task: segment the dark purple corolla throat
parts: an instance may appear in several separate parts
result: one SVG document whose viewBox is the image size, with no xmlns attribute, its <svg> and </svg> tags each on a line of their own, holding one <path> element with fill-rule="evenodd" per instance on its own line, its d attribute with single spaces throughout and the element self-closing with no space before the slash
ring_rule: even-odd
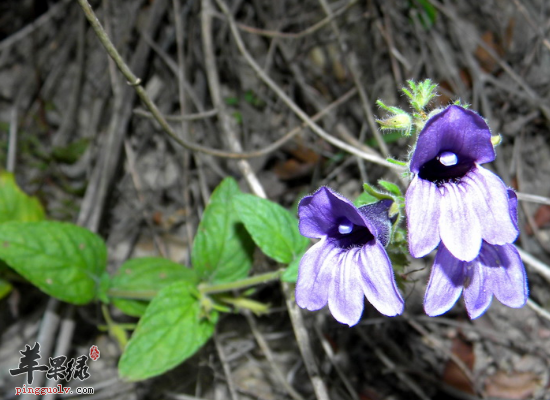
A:
<svg viewBox="0 0 550 400">
<path fill-rule="evenodd" d="M 334 232 L 331 236 L 331 239 L 336 246 L 343 249 L 358 246 L 362 246 L 375 238 L 367 227 L 357 225 L 352 222 L 346 217 L 340 217 L 335 227 Z"/>
<path fill-rule="evenodd" d="M 474 161 L 450 151 L 445 150 L 441 152 L 433 159 L 427 162 L 421 166 L 419 173 L 420 178 L 430 181 L 440 186 L 448 182 L 459 182 L 461 178 L 469 172 L 475 165 Z"/>
</svg>

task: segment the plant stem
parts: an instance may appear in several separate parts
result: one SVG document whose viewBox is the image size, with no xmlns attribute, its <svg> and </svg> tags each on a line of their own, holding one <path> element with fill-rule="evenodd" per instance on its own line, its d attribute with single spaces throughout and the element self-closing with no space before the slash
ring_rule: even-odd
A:
<svg viewBox="0 0 550 400">
<path fill-rule="evenodd" d="M 136 300 L 140 300 L 149 301 L 153 299 L 157 295 L 158 291 L 154 290 L 134 291 L 130 290 L 110 289 L 107 291 L 107 295 L 111 298 L 118 298 Z"/>
<path fill-rule="evenodd" d="M 272 281 L 279 280 L 283 270 L 278 270 L 276 271 L 257 275 L 233 282 L 213 285 L 205 284 L 201 284 L 197 287 L 202 294 L 212 294 L 226 292 L 233 290 L 243 289 L 249 287 Z M 109 297 L 130 299 L 139 300 L 151 300 L 157 295 L 158 291 L 154 290 L 135 291 L 129 290 L 109 289 L 107 293 Z"/>
<path fill-rule="evenodd" d="M 283 270 L 277 270 L 277 271 L 256 275 L 245 279 L 227 283 L 212 285 L 205 284 L 199 285 L 199 289 L 201 293 L 206 294 L 211 294 L 225 292 L 238 289 L 243 289 L 248 287 L 253 286 L 272 281 L 279 280 Z"/>
</svg>

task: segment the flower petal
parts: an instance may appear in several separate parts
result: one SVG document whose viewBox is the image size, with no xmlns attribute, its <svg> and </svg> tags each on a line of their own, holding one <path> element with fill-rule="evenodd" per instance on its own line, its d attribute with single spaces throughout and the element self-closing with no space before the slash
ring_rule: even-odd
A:
<svg viewBox="0 0 550 400">
<path fill-rule="evenodd" d="M 349 200 L 327 187 L 321 187 L 312 195 L 304 197 L 300 202 L 298 207 L 299 221 L 299 228 L 302 235 L 311 238 L 320 238 L 330 233 L 333 228 L 337 226 L 340 218 L 345 217 L 353 223 L 360 226 L 366 226 L 364 219 L 356 208 Z"/>
<path fill-rule="evenodd" d="M 517 195 L 514 191 L 514 190 L 508 188 L 507 191 L 509 202 L 509 207 L 510 215 L 514 224 L 514 226 L 519 232 L 518 221 L 518 210 L 517 212 L 518 200 Z"/>
<path fill-rule="evenodd" d="M 394 316 L 402 313 L 404 308 L 404 301 L 397 287 L 391 263 L 383 246 L 378 241 L 371 241 L 360 249 L 357 262 L 359 269 L 359 276 L 361 285 L 365 295 L 370 303 L 381 313 L 388 316 Z"/>
<path fill-rule="evenodd" d="M 328 301 L 328 297 L 329 287 L 335 268 L 338 268 L 338 253 L 342 251 L 323 238 L 323 239 L 314 245 L 305 253 L 300 262 L 299 271 L 295 292 L 296 302 L 301 308 L 305 308 L 311 311 L 315 311 L 324 307 Z"/>
<path fill-rule="evenodd" d="M 358 275 L 358 254 L 361 248 L 353 248 L 345 252 L 340 253 L 338 260 L 338 265 L 335 270 L 329 288 L 329 293 L 328 302 L 331 313 L 338 322 L 352 326 L 357 324 L 361 317 L 364 306 L 364 296 Z"/>
<path fill-rule="evenodd" d="M 516 308 L 524 307 L 528 297 L 527 279 L 525 269 L 520 257 L 517 251 L 513 245 L 507 244 L 503 246 L 491 245 L 484 243 L 480 256 L 486 271 L 486 290 L 490 290 L 500 302 L 509 307 Z"/>
<path fill-rule="evenodd" d="M 385 199 L 374 203 L 362 206 L 358 210 L 370 224 L 370 228 L 373 230 L 373 234 L 377 240 L 381 242 L 383 246 L 387 245 L 391 237 L 391 233 L 392 223 L 389 217 L 389 210 L 393 203 L 393 200 Z"/>
<path fill-rule="evenodd" d="M 487 277 L 487 270 L 481 257 L 481 256 L 470 262 L 464 263 L 466 268 L 464 288 L 464 300 L 468 314 L 471 319 L 477 318 L 483 314 L 491 304 L 493 294 L 488 285 L 490 277 Z"/>
<path fill-rule="evenodd" d="M 458 259 L 464 261 L 470 261 L 477 257 L 481 247 L 482 239 L 481 234 L 482 230 L 479 219 L 472 205 L 472 196 L 467 192 L 468 186 L 464 184 L 458 184 L 451 182 L 447 182 L 441 187 L 445 190 L 441 197 L 441 216 L 439 222 L 439 230 L 441 238 L 447 249 Z"/>
<path fill-rule="evenodd" d="M 432 268 L 424 299 L 424 307 L 425 311 L 428 316 L 438 316 L 448 311 L 456 303 L 462 292 L 464 280 L 464 262 L 457 259 L 446 249 L 444 245 L 440 245 Z"/>
<path fill-rule="evenodd" d="M 434 249 L 440 241 L 439 229 L 440 207 L 440 194 L 439 190 L 435 184 L 429 181 L 421 179 L 418 175 L 415 175 L 406 193 L 406 210 L 407 216 L 409 249 L 412 256 L 416 258 L 423 257 Z"/>
<path fill-rule="evenodd" d="M 410 168 L 413 173 L 418 173 L 422 165 L 433 159 L 443 151 L 449 151 L 456 154 L 461 158 L 465 158 L 480 164 L 493 161 L 496 156 L 491 141 L 491 134 L 488 126 L 484 120 L 476 113 L 453 104 L 429 119 L 419 135 L 416 147 L 411 160 Z"/>
<path fill-rule="evenodd" d="M 472 201 L 476 213 L 481 224 L 481 234 L 483 239 L 491 244 L 501 245 L 514 242 L 518 235 L 518 231 L 514 220 L 511 214 L 511 206 L 507 188 L 499 177 L 490 171 L 481 167 L 476 167 L 462 178 L 462 183 L 467 185 L 467 195 Z"/>
</svg>

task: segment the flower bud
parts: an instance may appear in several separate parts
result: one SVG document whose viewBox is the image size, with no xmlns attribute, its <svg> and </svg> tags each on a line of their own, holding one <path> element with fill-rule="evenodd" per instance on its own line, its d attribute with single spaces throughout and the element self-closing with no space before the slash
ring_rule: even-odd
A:
<svg viewBox="0 0 550 400">
<path fill-rule="evenodd" d="M 491 142 L 494 148 L 495 147 L 498 145 L 502 142 L 502 138 L 500 134 L 496 134 L 498 135 L 491 136 Z"/>
<path fill-rule="evenodd" d="M 407 136 L 411 134 L 413 124 L 412 123 L 412 119 L 410 115 L 405 113 L 400 113 L 387 118 L 382 120 L 376 120 L 380 126 L 382 130 L 390 130 L 405 131 L 405 135 Z"/>
</svg>

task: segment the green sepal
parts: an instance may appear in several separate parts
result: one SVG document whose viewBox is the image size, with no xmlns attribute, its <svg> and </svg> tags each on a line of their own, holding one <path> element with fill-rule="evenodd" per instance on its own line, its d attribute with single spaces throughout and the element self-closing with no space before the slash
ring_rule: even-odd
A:
<svg viewBox="0 0 550 400">
<path fill-rule="evenodd" d="M 378 201 L 387 199 L 394 200 L 393 196 L 387 193 L 382 192 L 376 189 L 370 185 L 364 182 L 363 187 L 365 191 L 366 192 L 373 197 Z"/>
<path fill-rule="evenodd" d="M 381 100 L 377 100 L 377 105 L 383 109 L 391 113 L 391 115 L 386 118 L 382 119 L 377 119 L 376 121 L 380 126 L 381 130 L 398 131 L 403 132 L 403 136 L 409 136 L 412 134 L 414 125 L 411 115 L 403 110 L 397 107 L 389 106 L 385 105 Z"/>
<path fill-rule="evenodd" d="M 396 184 L 386 181 L 382 180 L 378 180 L 378 184 L 383 187 L 390 193 L 396 196 L 402 196 L 402 194 L 401 190 Z"/>
<path fill-rule="evenodd" d="M 376 103 L 379 107 L 393 114 L 399 115 L 403 115 L 403 114 L 407 115 L 409 114 L 405 111 L 397 107 L 392 106 L 388 106 L 380 100 L 377 100 Z"/>
<path fill-rule="evenodd" d="M 432 99 L 437 96 L 437 84 L 433 84 L 430 79 L 426 79 L 426 80 L 416 83 L 412 80 L 407 81 L 408 84 L 411 91 L 406 88 L 402 88 L 403 93 L 409 97 L 409 100 L 412 107 L 414 109 L 420 113 L 422 117 L 426 118 L 425 109 Z"/>
<path fill-rule="evenodd" d="M 353 202 L 355 206 L 359 208 L 359 207 L 370 204 L 375 203 L 380 200 L 376 197 L 372 195 L 368 192 L 364 191 L 356 198 L 354 202 Z"/>
<path fill-rule="evenodd" d="M 379 190 L 366 183 L 363 185 L 365 192 L 357 198 L 354 204 L 358 207 L 365 205 L 374 203 L 383 200 L 391 200 L 392 204 L 388 211 L 388 215 L 391 220 L 393 220 L 392 232 L 397 228 L 402 218 L 402 210 L 404 207 L 405 200 L 400 188 L 396 184 L 383 180 L 379 180 L 378 184 L 385 190 Z"/>
<path fill-rule="evenodd" d="M 458 99 L 453 102 L 453 105 L 456 105 L 461 107 L 465 109 L 469 109 L 470 108 L 470 104 L 466 103 L 462 103 L 462 100 L 460 99 Z"/>
<path fill-rule="evenodd" d="M 405 167 L 409 164 L 406 162 L 400 161 L 392 158 L 388 158 L 385 160 L 393 164 Z"/>
</svg>

